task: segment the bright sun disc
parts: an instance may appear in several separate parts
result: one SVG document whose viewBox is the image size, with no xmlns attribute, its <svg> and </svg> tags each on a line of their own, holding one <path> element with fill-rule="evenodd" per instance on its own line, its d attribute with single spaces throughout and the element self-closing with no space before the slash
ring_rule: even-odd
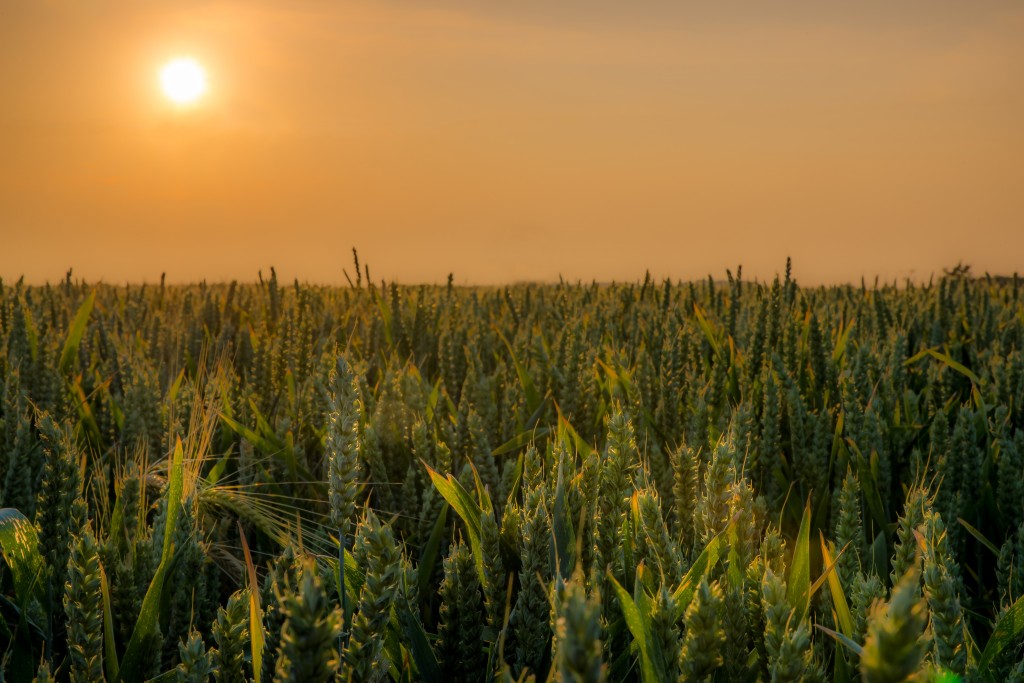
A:
<svg viewBox="0 0 1024 683">
<path fill-rule="evenodd" d="M 168 63 L 161 69 L 160 80 L 163 91 L 173 101 L 180 104 L 190 103 L 198 99 L 206 90 L 206 73 L 200 64 L 191 58 L 179 58 Z"/>
</svg>

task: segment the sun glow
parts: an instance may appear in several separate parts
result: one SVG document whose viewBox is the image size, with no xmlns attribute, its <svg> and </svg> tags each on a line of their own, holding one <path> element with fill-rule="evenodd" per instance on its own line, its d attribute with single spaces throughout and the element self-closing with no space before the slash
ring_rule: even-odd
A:
<svg viewBox="0 0 1024 683">
<path fill-rule="evenodd" d="M 207 86 L 205 69 L 195 60 L 190 58 L 177 58 L 166 64 L 160 71 L 160 82 L 163 91 L 168 98 L 179 104 L 188 104 L 196 101 L 206 92 Z"/>
</svg>

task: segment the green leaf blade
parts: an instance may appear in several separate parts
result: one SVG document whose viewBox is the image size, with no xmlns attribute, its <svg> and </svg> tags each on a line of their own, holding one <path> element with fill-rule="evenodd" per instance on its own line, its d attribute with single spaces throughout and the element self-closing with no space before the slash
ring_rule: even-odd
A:
<svg viewBox="0 0 1024 683">
<path fill-rule="evenodd" d="M 166 575 L 173 558 L 173 537 L 180 509 L 184 483 L 183 448 L 179 438 L 176 445 L 170 470 L 166 523 L 160 562 L 143 600 L 142 606 L 118 673 L 118 681 L 131 681 L 142 680 L 143 660 L 159 620 L 160 606 Z"/>
<path fill-rule="evenodd" d="M 810 543 L 811 509 L 809 498 L 804 511 L 794 547 L 794 551 L 787 580 L 788 592 L 787 596 L 791 606 L 801 620 L 806 613 L 809 606 L 810 592 Z"/>
<path fill-rule="evenodd" d="M 39 551 L 39 543 L 36 528 L 21 512 L 13 508 L 2 508 L 0 512 L 0 548 L 4 559 L 12 573 L 16 595 L 21 606 L 27 605 L 28 600 L 34 596 L 42 602 L 42 582 L 38 581 L 45 563 Z"/>
<path fill-rule="evenodd" d="M 62 374 L 66 376 L 70 373 L 91 314 L 95 300 L 95 292 L 93 290 L 79 308 L 73 321 L 68 331 L 59 361 L 59 368 Z"/>
</svg>

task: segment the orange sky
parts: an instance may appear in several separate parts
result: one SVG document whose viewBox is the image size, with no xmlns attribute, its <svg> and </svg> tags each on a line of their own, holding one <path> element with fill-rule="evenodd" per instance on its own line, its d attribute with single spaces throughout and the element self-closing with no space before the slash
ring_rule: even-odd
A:
<svg viewBox="0 0 1024 683">
<path fill-rule="evenodd" d="M 742 262 L 746 276 L 771 277 L 792 254 L 798 279 L 811 283 L 926 275 L 962 260 L 980 272 L 1024 271 L 1024 12 L 1020 2 L 678 2 L 448 0 L 434 3 L 311 1 L 168 2 L 3 0 L 0 4 L 0 277 L 60 280 L 70 265 L 78 276 L 112 282 L 155 280 L 166 270 L 169 281 L 252 279 L 273 264 L 283 278 L 341 283 L 355 245 L 377 278 L 440 282 L 453 270 L 459 283 L 568 279 L 637 279 L 649 268 L 656 277 L 699 278 Z M 159 91 L 157 73 L 163 62 L 188 54 L 206 66 L 211 90 L 201 104 L 186 111 L 172 106 Z"/>
</svg>

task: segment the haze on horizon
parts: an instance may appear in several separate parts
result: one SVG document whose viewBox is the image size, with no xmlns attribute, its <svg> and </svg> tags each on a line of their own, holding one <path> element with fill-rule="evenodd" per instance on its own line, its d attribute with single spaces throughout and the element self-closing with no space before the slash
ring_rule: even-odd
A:
<svg viewBox="0 0 1024 683">
<path fill-rule="evenodd" d="M 58 282 L 70 266 L 78 277 L 109 282 L 227 280 L 251 281 L 274 265 L 282 278 L 342 284 L 354 245 L 375 276 L 407 282 L 496 283 L 525 280 L 636 280 L 648 269 L 655 277 L 700 278 L 743 264 L 745 277 L 772 277 L 792 255 L 797 279 L 805 284 L 928 276 L 960 261 L 996 275 L 1024 269 L 1024 6 L 1011 0 L 835 3 L 738 0 L 719 3 L 449 0 L 412 4 L 389 1 L 84 2 L 11 0 L 0 7 L 0 278 Z M 207 69 L 208 92 L 195 106 L 182 109 L 160 95 L 160 66 L 185 54 Z"/>
</svg>

